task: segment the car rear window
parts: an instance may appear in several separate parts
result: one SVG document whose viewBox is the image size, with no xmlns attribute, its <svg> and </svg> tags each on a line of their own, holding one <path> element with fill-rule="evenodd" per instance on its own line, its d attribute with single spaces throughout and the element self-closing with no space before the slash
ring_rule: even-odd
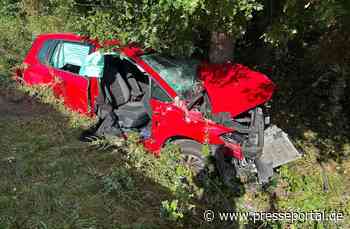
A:
<svg viewBox="0 0 350 229">
<path fill-rule="evenodd" d="M 68 71 L 74 73 L 79 74 L 80 69 L 91 50 L 91 45 L 86 44 L 77 42 L 61 41 L 55 48 L 53 52 L 52 56 L 50 60 L 50 65 L 56 68 Z"/>
<path fill-rule="evenodd" d="M 49 64 L 49 62 L 50 54 L 53 48 L 54 48 L 58 41 L 54 40 L 49 40 L 45 41 L 42 47 L 39 52 L 38 57 L 39 61 L 44 64 Z"/>
</svg>

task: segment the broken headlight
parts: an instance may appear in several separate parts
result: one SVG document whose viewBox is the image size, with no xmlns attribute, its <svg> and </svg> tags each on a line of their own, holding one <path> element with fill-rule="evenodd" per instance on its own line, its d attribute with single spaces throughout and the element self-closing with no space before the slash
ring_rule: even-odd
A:
<svg viewBox="0 0 350 229">
<path fill-rule="evenodd" d="M 225 133 L 220 136 L 221 139 L 225 142 L 231 143 L 233 144 L 237 144 L 241 145 L 244 142 L 245 138 L 244 136 L 238 133 L 234 132 L 227 132 L 229 133 Z"/>
<path fill-rule="evenodd" d="M 270 125 L 271 124 L 271 120 L 270 116 L 271 112 L 271 101 L 269 101 L 265 103 L 262 107 L 263 112 L 264 116 L 264 120 L 265 124 L 266 127 Z"/>
</svg>

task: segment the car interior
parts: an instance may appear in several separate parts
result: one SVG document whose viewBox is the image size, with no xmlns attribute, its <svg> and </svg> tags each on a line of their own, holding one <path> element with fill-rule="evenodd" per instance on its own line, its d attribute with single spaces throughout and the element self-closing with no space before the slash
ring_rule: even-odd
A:
<svg viewBox="0 0 350 229">
<path fill-rule="evenodd" d="M 81 67 L 77 65 L 73 64 L 65 63 L 66 64 L 62 67 L 60 69 L 71 72 L 75 74 L 79 74 L 80 69 Z"/>
<path fill-rule="evenodd" d="M 105 64 L 103 77 L 101 81 L 101 90 L 105 97 L 112 105 L 114 109 L 114 113 L 118 116 L 120 126 L 123 128 L 140 128 L 147 125 L 150 120 L 150 110 L 146 108 L 148 107 L 150 90 L 149 85 L 149 77 L 138 69 L 136 66 L 126 59 L 121 60 L 118 56 L 112 55 L 105 55 Z"/>
<path fill-rule="evenodd" d="M 103 76 L 100 81 L 100 92 L 102 92 L 105 101 L 112 105 L 113 111 L 118 118 L 120 127 L 128 129 L 140 129 L 150 123 L 151 111 L 149 104 L 150 92 L 150 78 L 144 73 L 134 64 L 126 58 L 122 58 L 118 55 L 114 54 L 106 54 L 104 57 L 104 61 Z M 74 42 L 55 42 L 50 61 L 51 66 L 63 70 L 71 72 L 76 74 L 80 74 L 81 66 L 84 60 L 91 51 L 91 47 L 87 45 Z"/>
<path fill-rule="evenodd" d="M 83 43 L 63 41 L 54 40 L 47 44 L 49 47 L 44 46 L 44 51 L 48 52 L 47 56 L 50 56 L 49 64 L 54 67 L 62 70 L 71 72 L 75 74 L 79 74 L 81 67 L 83 61 L 92 50 L 91 46 Z M 49 46 L 51 44 L 51 49 Z"/>
</svg>

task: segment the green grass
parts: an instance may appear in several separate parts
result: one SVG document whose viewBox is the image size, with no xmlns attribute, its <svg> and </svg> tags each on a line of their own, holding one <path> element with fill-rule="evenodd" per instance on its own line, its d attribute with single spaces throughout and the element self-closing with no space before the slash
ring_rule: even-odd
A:
<svg viewBox="0 0 350 229">
<path fill-rule="evenodd" d="M 106 191 L 106 180 L 110 175 L 112 169 L 121 167 L 119 155 L 108 152 L 100 152 L 76 141 L 77 133 L 73 130 L 67 130 L 65 126 L 58 124 L 49 118 L 40 117 L 30 120 L 15 120 L 11 122 L 2 122 L 0 127 L 2 131 L 1 136 L 1 170 L 2 178 L 0 182 L 1 202 L 0 212 L 2 225 L 23 224 L 33 228 L 41 224 L 46 225 L 50 228 L 76 227 L 81 228 L 118 225 L 136 223 L 153 223 L 160 224 L 157 220 L 159 206 L 150 207 L 146 209 L 138 208 L 138 204 L 146 207 L 151 202 L 161 201 L 161 196 L 167 196 L 167 192 L 145 186 L 143 190 L 129 192 L 126 198 L 120 198 L 120 193 Z M 144 192 L 159 193 L 159 196 L 149 195 L 139 195 Z M 148 182 L 138 176 L 139 182 Z M 140 187 L 131 187 L 135 189 Z"/>
</svg>

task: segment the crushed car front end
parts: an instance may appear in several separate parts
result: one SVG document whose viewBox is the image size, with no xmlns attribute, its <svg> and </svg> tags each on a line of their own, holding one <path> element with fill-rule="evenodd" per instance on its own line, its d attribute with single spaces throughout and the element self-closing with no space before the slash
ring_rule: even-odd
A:
<svg viewBox="0 0 350 229">
<path fill-rule="evenodd" d="M 175 115 L 170 117 L 176 117 L 170 123 L 168 118 L 165 125 L 170 128 L 160 128 L 155 131 L 160 134 L 153 141 L 163 144 L 164 140 L 180 137 L 193 140 L 198 143 L 211 145 L 213 154 L 219 163 L 224 162 L 217 167 L 225 180 L 229 180 L 233 173 L 241 178 L 257 172 L 260 183 L 266 183 L 273 174 L 273 168 L 298 158 L 300 155 L 291 142 L 285 132 L 270 123 L 269 108 L 268 104 L 271 99 L 276 87 L 272 81 L 265 75 L 239 64 L 228 63 L 222 64 L 212 64 L 200 63 L 194 60 L 179 60 L 155 54 L 141 56 L 143 60 L 159 73 L 162 79 L 178 94 L 174 99 L 174 107 L 170 104 L 165 110 L 169 112 L 178 110 Z"/>
<path fill-rule="evenodd" d="M 207 109 L 205 113 L 207 118 L 232 130 L 220 135 L 223 144 L 219 145 L 213 145 L 213 152 L 219 162 L 223 160 L 225 163 L 229 162 L 232 166 L 222 165 L 218 169 L 228 170 L 233 168 L 236 176 L 245 179 L 249 179 L 250 174 L 257 173 L 260 183 L 266 183 L 273 174 L 273 169 L 294 160 L 298 159 L 301 155 L 291 142 L 287 134 L 275 125 L 270 123 L 270 103 L 275 87 L 274 83 L 266 76 L 241 65 L 234 65 L 229 63 L 222 65 L 208 65 L 201 68 L 200 75 L 208 97 Z M 223 175 L 231 174 L 233 172 L 221 171 Z"/>
<path fill-rule="evenodd" d="M 224 149 L 225 163 L 230 163 L 235 171 L 235 175 L 244 180 L 248 180 L 251 174 L 257 173 L 258 177 L 260 183 L 266 183 L 273 174 L 273 169 L 277 167 L 292 161 L 298 159 L 301 155 L 292 143 L 286 133 L 275 125 L 270 125 L 270 118 L 261 107 L 256 107 L 242 114 L 237 117 L 226 120 L 223 124 L 233 129 L 233 131 L 221 135 L 220 138 L 223 142 L 224 148 L 219 147 L 221 151 Z M 239 154 L 233 152 L 240 150 L 242 157 L 234 157 Z M 224 174 L 228 174 L 227 171 L 220 171 Z M 217 145 L 214 149 L 214 153 L 218 148 Z"/>
</svg>

